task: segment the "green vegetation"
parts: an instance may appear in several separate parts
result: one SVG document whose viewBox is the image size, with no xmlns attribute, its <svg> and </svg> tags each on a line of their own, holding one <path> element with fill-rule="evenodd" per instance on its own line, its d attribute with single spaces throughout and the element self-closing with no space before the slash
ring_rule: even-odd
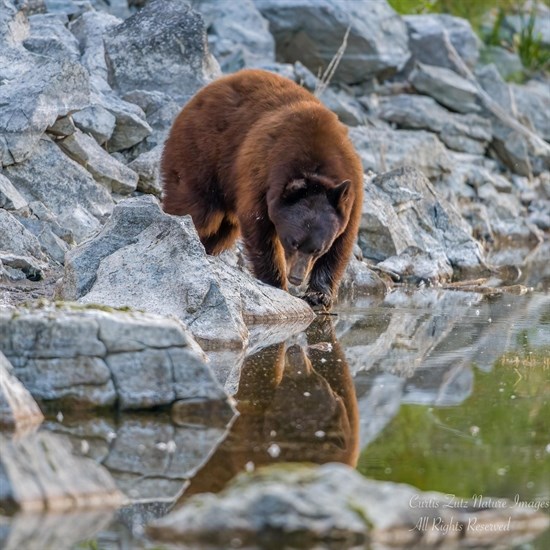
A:
<svg viewBox="0 0 550 550">
<path fill-rule="evenodd" d="M 446 13 L 469 20 L 474 30 L 487 45 L 500 46 L 517 53 L 528 73 L 550 70 L 550 47 L 543 44 L 540 36 L 535 30 L 535 12 L 525 12 L 526 0 L 389 0 L 390 5 L 400 14 Z M 503 30 L 505 16 L 519 14 L 521 23 L 519 32 L 508 37 Z M 521 80 L 526 75 L 513 75 L 513 80 Z M 550 0 L 544 0 L 544 4 L 550 7 Z M 491 27 L 486 26 L 492 20 Z"/>
<path fill-rule="evenodd" d="M 379 437 L 362 452 L 358 467 L 359 471 L 368 477 L 409 483 L 425 490 L 435 490 L 465 498 L 482 495 L 529 501 L 544 499 L 548 502 L 550 491 L 550 358 L 549 349 L 536 352 L 524 352 L 504 355 L 494 366 L 493 372 L 485 373 L 476 369 L 473 394 L 460 406 L 449 408 L 435 408 L 413 405 L 402 406 L 398 414 Z"/>
</svg>

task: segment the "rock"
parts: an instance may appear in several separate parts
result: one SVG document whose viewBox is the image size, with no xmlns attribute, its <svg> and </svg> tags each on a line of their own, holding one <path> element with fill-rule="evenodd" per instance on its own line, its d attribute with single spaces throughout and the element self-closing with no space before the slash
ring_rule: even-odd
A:
<svg viewBox="0 0 550 550">
<path fill-rule="evenodd" d="M 244 546 L 261 545 L 263 540 L 272 540 L 275 532 L 280 546 L 312 546 L 332 544 L 341 547 L 363 546 L 368 541 L 376 546 L 403 545 L 433 545 L 449 546 L 465 538 L 469 546 L 520 540 L 528 531 L 530 540 L 547 528 L 550 522 L 543 512 L 528 508 L 517 508 L 512 501 L 498 498 L 498 506 L 482 507 L 470 501 L 467 507 L 448 507 L 449 495 L 433 492 L 422 492 L 409 485 L 365 479 L 352 468 L 335 463 L 317 467 L 293 463 L 266 467 L 250 474 L 241 474 L 223 491 L 217 495 L 208 493 L 192 496 L 184 506 L 151 523 L 146 531 L 156 540 L 181 544 L 230 546 L 236 538 Z M 456 524 L 486 526 L 482 531 L 450 528 Z M 432 525 L 445 525 L 445 529 L 430 529 Z M 429 527 L 425 529 L 419 528 L 423 519 Z"/>
<path fill-rule="evenodd" d="M 0 208 L 7 210 L 22 210 L 27 208 L 28 206 L 27 202 L 8 179 L 0 173 Z"/>
<path fill-rule="evenodd" d="M 366 184 L 362 220 L 359 232 L 358 242 L 365 257 L 378 261 L 386 261 L 393 256 L 403 256 L 399 259 L 392 259 L 390 271 L 407 280 L 435 282 L 449 280 L 451 273 L 474 274 L 486 269 L 481 245 L 471 237 L 471 230 L 458 213 L 445 199 L 440 196 L 421 172 L 414 168 L 407 167 L 391 171 L 376 178 Z"/>
<path fill-rule="evenodd" d="M 3 467 L 0 471 L 0 485 L 4 488 L 0 497 L 0 506 L 5 509 L 39 512 L 47 510 L 51 512 L 69 511 L 78 508 L 103 508 L 120 506 L 123 498 L 105 468 L 88 458 L 74 456 L 71 451 L 70 444 L 60 436 L 45 432 L 39 432 L 17 440 L 10 440 L 0 434 L 0 456 Z"/>
<path fill-rule="evenodd" d="M 163 149 L 163 145 L 158 145 L 149 151 L 145 152 L 140 155 L 128 165 L 128 168 L 138 174 L 137 190 L 143 193 L 152 194 L 160 198 L 162 193 L 162 186 L 160 180 L 159 169 L 161 157 Z"/>
<path fill-rule="evenodd" d="M 117 119 L 113 114 L 104 107 L 98 104 L 94 104 L 77 112 L 73 116 L 73 120 L 76 127 L 89 134 L 96 140 L 99 145 L 105 144 L 111 137 L 115 128 Z"/>
<path fill-rule="evenodd" d="M 326 69 L 342 44 L 347 28 L 350 28 L 346 49 L 332 81 L 353 84 L 363 82 L 374 77 L 385 78 L 403 67 L 410 56 L 406 27 L 403 21 L 384 0 L 365 3 L 351 0 L 254 0 L 262 15 L 268 19 L 271 32 L 275 38 L 277 59 L 281 61 L 293 62 L 298 59 L 315 74 Z"/>
<path fill-rule="evenodd" d="M 187 5 L 174 0 L 155 0 L 118 26 L 107 31 L 104 36 L 106 56 L 110 72 L 109 83 L 120 93 L 130 92 L 137 89 L 164 92 L 181 102 L 185 102 L 199 89 L 220 73 L 217 64 L 208 51 L 203 19 Z"/>
<path fill-rule="evenodd" d="M 400 128 L 419 129 L 425 129 L 437 133 L 439 137 L 449 148 L 474 154 L 483 155 L 488 144 L 492 138 L 490 121 L 475 114 L 458 114 L 450 112 L 438 104 L 435 100 L 428 96 L 400 94 L 381 99 L 380 109 L 377 114 L 381 119 L 397 124 Z"/>
<path fill-rule="evenodd" d="M 451 70 L 446 68 L 418 63 L 409 77 L 410 81 L 416 90 L 432 97 L 441 104 L 454 111 L 461 113 L 478 113 L 482 110 L 478 102 L 479 94 L 475 85 Z"/>
<path fill-rule="evenodd" d="M 496 154 L 501 161 L 516 174 L 529 177 L 550 171 L 550 144 L 528 127 L 532 122 L 527 118 L 527 125 L 522 124 L 510 86 L 503 81 L 494 65 L 488 65 L 476 71 L 476 76 L 481 86 L 483 106 L 492 121 L 493 131 L 493 147 Z"/>
<path fill-rule="evenodd" d="M 162 212 L 157 200 L 148 195 L 120 202 L 99 235 L 67 254 L 65 275 L 60 292 L 65 299 L 77 299 L 81 302 L 133 307 L 167 315 L 175 315 L 184 321 L 201 344 L 212 346 L 220 345 L 241 348 L 249 335 L 244 323 L 272 322 L 296 319 L 313 319 L 313 313 L 307 304 L 283 291 L 260 283 L 246 273 L 231 268 L 217 258 L 207 256 L 189 217 L 168 216 Z"/>
<path fill-rule="evenodd" d="M 4 429 L 9 428 L 19 431 L 29 426 L 33 426 L 41 423 L 44 418 L 38 406 L 30 394 L 13 374 L 13 368 L 2 352 L 0 350 L 0 426 Z"/>
<path fill-rule="evenodd" d="M 60 264 L 64 264 L 64 257 L 69 248 L 68 244 L 59 235 L 63 236 L 63 232 L 55 222 L 49 221 L 43 221 L 38 219 L 21 217 L 19 220 L 24 227 L 38 239 L 42 252 L 51 260 Z"/>
<path fill-rule="evenodd" d="M 528 126 L 535 132 L 548 142 L 550 142 L 550 95 L 548 89 L 548 84 L 533 80 L 522 86 L 511 83 L 510 87 L 520 119 L 526 120 Z"/>
<path fill-rule="evenodd" d="M 145 313 L 108 310 L 100 306 L 81 306 L 68 304 L 64 306 L 51 306 L 0 313 L 0 344 L 6 356 L 12 363 L 14 371 L 33 395 L 40 400 L 62 400 L 71 406 L 90 407 L 118 405 L 122 409 L 147 408 L 171 404 L 180 399 L 199 399 L 203 401 L 224 401 L 226 396 L 205 363 L 203 353 L 185 328 L 176 319 L 167 319 Z"/>
<path fill-rule="evenodd" d="M 233 72 L 246 67 L 257 67 L 262 64 L 275 61 L 275 43 L 273 37 L 270 33 L 268 23 L 262 16 L 252 0 L 242 0 L 237 4 L 229 2 L 221 3 L 215 0 L 192 0 L 190 3 L 191 7 L 203 16 L 208 35 L 209 49 L 218 61 L 224 73 Z"/>
<path fill-rule="evenodd" d="M 364 170 L 371 170 L 378 173 L 409 165 L 417 167 L 429 178 L 437 178 L 453 170 L 453 163 L 447 151 L 436 135 L 425 131 L 395 130 L 374 129 L 366 126 L 358 126 L 350 129 L 349 135 L 362 161 Z"/>
<path fill-rule="evenodd" d="M 146 120 L 145 114 L 138 106 L 120 99 L 117 95 L 111 92 L 92 95 L 92 106 L 99 105 L 111 113 L 115 118 L 115 126 L 110 138 L 105 144 L 106 149 L 110 152 L 115 152 L 128 149 L 141 142 L 153 132 Z"/>
<path fill-rule="evenodd" d="M 524 67 L 518 54 L 503 47 L 486 45 L 481 52 L 481 60 L 484 65 L 490 64 L 494 64 L 504 80 L 506 80 L 523 75 Z"/>
<path fill-rule="evenodd" d="M 112 157 L 102 148 L 98 144 L 95 139 L 79 131 L 59 141 L 58 143 L 68 156 L 80 164 L 91 173 L 95 180 L 105 186 L 109 191 L 125 195 L 132 193 L 136 188 L 138 177 L 136 173 L 126 166 Z"/>
<path fill-rule="evenodd" d="M 34 153 L 45 130 L 54 124 L 59 116 L 64 116 L 87 105 L 89 98 L 89 84 L 87 72 L 77 63 L 66 61 L 59 62 L 40 57 L 32 66 L 28 66 L 26 71 L 15 80 L 4 83 L 0 88 L 0 164 L 6 166 L 22 162 Z"/>
<path fill-rule="evenodd" d="M 48 13 L 68 16 L 74 18 L 84 13 L 93 9 L 90 0 L 44 0 Z"/>
<path fill-rule="evenodd" d="M 47 132 L 51 135 L 55 137 L 65 137 L 74 134 L 76 128 L 74 122 L 70 116 L 65 116 L 57 119 L 52 126 L 47 127 Z"/>
<path fill-rule="evenodd" d="M 173 123 L 176 117 L 181 110 L 181 106 L 167 95 L 160 92 L 151 92 L 142 90 L 138 90 L 124 95 L 124 100 L 128 102 L 136 105 L 144 112 L 146 119 L 152 130 L 151 134 L 146 137 L 141 143 L 132 149 L 132 156 L 137 157 L 140 153 L 149 151 L 158 146 L 163 146 Z"/>
<path fill-rule="evenodd" d="M 30 34 L 23 43 L 24 47 L 31 52 L 54 59 L 58 61 L 69 60 L 75 62 L 79 61 L 80 57 L 80 53 L 78 43 L 75 37 L 66 27 L 68 20 L 66 16 L 65 17 L 49 13 L 51 14 L 37 14 L 29 17 L 30 27 Z"/>
<path fill-rule="evenodd" d="M 89 172 L 62 153 L 58 146 L 44 136 L 38 144 L 32 157 L 23 163 L 7 167 L 5 173 L 21 194 L 29 201 L 40 201 L 56 216 L 59 224 L 73 233 L 75 241 L 79 242 L 99 228 L 101 222 L 112 210 L 114 203 L 108 191 L 102 186 L 95 182 Z"/>
<path fill-rule="evenodd" d="M 0 209 L 0 233 L 2 237 L 0 244 L 0 259 L 3 263 L 15 269 L 19 269 L 23 271 L 23 276 L 37 280 L 41 277 L 42 270 L 45 266 L 45 257 L 41 250 L 40 244 L 34 235 L 27 230 L 12 214 L 5 210 Z M 17 258 L 33 258 L 23 262 L 18 265 Z"/>
<path fill-rule="evenodd" d="M 410 15 L 403 17 L 408 29 L 409 41 L 409 47 L 415 59 L 424 64 L 455 69 L 455 64 L 449 51 L 449 43 L 453 46 L 468 67 L 473 68 L 478 60 L 481 41 L 475 33 L 468 20 L 446 14 L 424 14 L 420 15 Z"/>
<path fill-rule="evenodd" d="M 356 297 L 366 295 L 385 295 L 389 289 L 386 284 L 377 273 L 368 267 L 366 263 L 352 257 L 346 269 L 339 288 L 338 301 L 349 300 L 353 301 Z"/>
<path fill-rule="evenodd" d="M 102 91 L 105 91 L 110 89 L 107 83 L 109 76 L 109 71 L 106 60 L 105 47 L 103 37 L 105 33 L 121 24 L 122 20 L 117 17 L 107 14 L 90 11 L 84 13 L 79 17 L 70 22 L 69 29 L 78 41 L 79 48 L 81 52 L 81 63 L 86 68 L 95 87 Z"/>
</svg>

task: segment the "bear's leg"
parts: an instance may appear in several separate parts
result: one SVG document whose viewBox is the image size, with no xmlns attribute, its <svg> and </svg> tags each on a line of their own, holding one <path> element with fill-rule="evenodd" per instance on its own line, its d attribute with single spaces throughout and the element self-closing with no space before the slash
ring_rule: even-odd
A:
<svg viewBox="0 0 550 550">
<path fill-rule="evenodd" d="M 330 308 L 339 283 L 352 252 L 353 246 L 353 241 L 349 239 L 346 232 L 339 237 L 335 241 L 329 251 L 318 259 L 312 268 L 307 291 L 303 298 L 312 306 L 323 306 L 326 310 Z"/>
<path fill-rule="evenodd" d="M 239 227 L 237 222 L 226 216 L 224 216 L 216 231 L 205 236 L 201 236 L 201 241 L 207 253 L 211 255 L 215 255 L 220 253 L 225 250 L 230 248 L 234 243 L 239 234 Z"/>
<path fill-rule="evenodd" d="M 276 236 L 275 229 L 272 224 L 268 221 L 261 222 L 256 219 L 256 223 L 245 220 L 241 220 L 241 229 L 247 253 L 247 256 L 252 265 L 254 274 L 260 281 L 275 287 L 287 290 L 286 267 L 283 248 Z M 266 220 L 267 216 L 261 219 Z"/>
</svg>

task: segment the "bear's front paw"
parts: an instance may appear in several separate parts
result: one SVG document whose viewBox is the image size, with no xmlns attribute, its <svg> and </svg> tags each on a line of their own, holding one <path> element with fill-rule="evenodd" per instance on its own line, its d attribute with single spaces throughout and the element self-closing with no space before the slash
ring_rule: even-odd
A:
<svg viewBox="0 0 550 550">
<path fill-rule="evenodd" d="M 315 309 L 322 308 L 325 310 L 329 310 L 332 304 L 332 297 L 330 293 L 323 292 L 319 291 L 307 291 L 303 298 L 311 307 Z"/>
</svg>

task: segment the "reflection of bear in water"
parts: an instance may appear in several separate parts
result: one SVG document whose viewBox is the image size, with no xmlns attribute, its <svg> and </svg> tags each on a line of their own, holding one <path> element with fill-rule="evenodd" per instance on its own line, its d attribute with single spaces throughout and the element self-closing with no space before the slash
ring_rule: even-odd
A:
<svg viewBox="0 0 550 550">
<path fill-rule="evenodd" d="M 266 283 L 286 290 L 287 281 L 298 286 L 309 278 L 305 299 L 313 305 L 329 306 L 350 256 L 357 235 L 362 203 L 362 165 L 348 137 L 346 127 L 308 91 L 286 78 L 261 70 L 244 70 L 216 81 L 201 90 L 184 108 L 176 119 L 166 142 L 161 163 L 163 186 L 163 206 L 166 212 L 179 215 L 190 214 L 207 252 L 215 254 L 230 247 L 241 232 L 255 275 Z"/>
<path fill-rule="evenodd" d="M 238 390 L 235 396 L 239 413 L 224 440 L 191 479 L 179 502 L 198 492 L 218 492 L 235 475 L 251 463 L 255 467 L 276 462 L 311 462 L 315 463 L 340 462 L 355 466 L 359 451 L 357 402 L 353 382 L 342 350 L 335 338 L 332 324 L 329 319 L 319 317 L 306 332 L 309 345 L 307 355 L 302 347 L 294 345 L 285 352 L 284 343 L 271 346 L 248 358 L 242 368 Z M 323 341 L 329 346 L 318 346 Z"/>
</svg>

